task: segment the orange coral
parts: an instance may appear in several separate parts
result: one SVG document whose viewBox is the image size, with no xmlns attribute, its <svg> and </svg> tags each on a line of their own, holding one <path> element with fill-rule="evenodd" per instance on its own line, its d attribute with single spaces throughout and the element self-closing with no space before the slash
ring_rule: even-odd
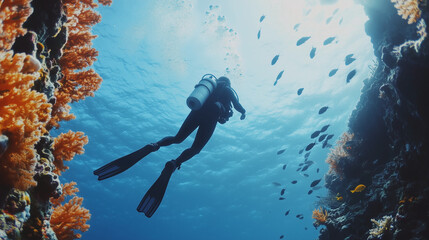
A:
<svg viewBox="0 0 429 240">
<path fill-rule="evenodd" d="M 316 220 L 314 224 L 316 226 L 325 225 L 328 218 L 328 214 L 327 210 L 323 210 L 321 206 L 319 209 L 317 209 L 313 210 L 312 217 L 312 218 Z"/>
<path fill-rule="evenodd" d="M 88 143 L 88 137 L 84 136 L 84 132 L 73 132 L 70 130 L 69 132 L 60 134 L 59 136 L 54 139 L 53 150 L 54 160 L 54 164 L 56 168 L 54 172 L 59 175 L 63 172 L 69 168 L 64 165 L 64 161 L 71 161 L 76 154 L 83 154 L 84 152 L 83 146 Z"/>
<path fill-rule="evenodd" d="M 99 3 L 105 6 L 110 6 L 112 4 L 112 0 L 98 0 Z"/>
<path fill-rule="evenodd" d="M 90 28 L 101 20 L 101 16 L 92 9 L 98 5 L 91 0 L 64 0 L 63 2 L 66 9 L 66 13 L 68 18 L 67 24 L 68 30 L 68 40 L 64 48 L 64 52 L 62 57 L 59 61 L 64 77 L 58 82 L 62 85 L 55 94 L 57 100 L 53 108 L 52 119 L 48 126 L 59 128 L 58 122 L 62 120 L 69 120 L 75 117 L 69 112 L 70 108 L 68 104 L 73 101 L 83 100 L 86 96 L 93 96 L 93 92 L 97 90 L 100 86 L 102 78 L 93 70 L 76 71 L 90 67 L 96 59 L 98 52 L 92 46 L 92 41 L 97 36 L 90 33 Z"/>
<path fill-rule="evenodd" d="M 344 145 L 349 141 L 351 141 L 355 134 L 351 133 L 345 132 L 343 134 L 337 142 L 335 148 L 331 149 L 331 152 L 329 153 L 327 158 L 325 162 L 329 164 L 330 168 L 329 173 L 335 172 L 337 174 L 341 177 L 342 177 L 342 172 L 338 165 L 338 162 L 341 157 L 345 157 L 349 155 L 348 154 L 344 149 Z"/>
<path fill-rule="evenodd" d="M 51 199 L 51 201 L 54 205 L 54 209 L 51 218 L 51 225 L 56 235 L 59 240 L 70 240 L 77 239 L 81 238 L 81 234 L 75 232 L 77 231 L 84 232 L 88 230 L 90 226 L 86 222 L 90 219 L 91 215 L 89 212 L 89 210 L 82 207 L 83 198 L 77 197 L 76 194 L 79 190 L 75 187 L 76 183 L 72 181 L 71 183 L 63 185 L 63 194 L 57 199 Z M 74 196 L 73 198 L 63 205 L 60 203 L 63 202 L 67 196 Z"/>
<path fill-rule="evenodd" d="M 398 15 L 402 17 L 404 20 L 408 19 L 408 24 L 411 24 L 417 22 L 417 21 L 421 16 L 421 11 L 419 8 L 419 2 L 421 2 L 421 0 L 391 0 L 392 3 L 394 3 L 394 7 L 397 9 Z"/>
<path fill-rule="evenodd" d="M 10 50 L 14 42 L 16 37 L 26 34 L 26 29 L 22 28 L 22 25 L 26 20 L 33 10 L 30 5 L 31 0 L 5 0 L 0 3 L 0 51 Z"/>
<path fill-rule="evenodd" d="M 3 157 L 0 168 L 0 183 L 8 185 L 23 190 L 35 185 L 33 178 L 33 171 L 36 160 L 35 155 L 34 145 L 39 139 L 42 134 L 46 132 L 45 125 L 49 119 L 52 106 L 48 103 L 45 95 L 32 90 L 30 90 L 39 75 L 38 71 L 40 67 L 38 61 L 24 54 L 15 54 L 14 56 L 12 51 L 0 53 L 0 130 L 9 137 L 9 146 Z M 27 72 L 23 74 L 23 70 Z"/>
</svg>

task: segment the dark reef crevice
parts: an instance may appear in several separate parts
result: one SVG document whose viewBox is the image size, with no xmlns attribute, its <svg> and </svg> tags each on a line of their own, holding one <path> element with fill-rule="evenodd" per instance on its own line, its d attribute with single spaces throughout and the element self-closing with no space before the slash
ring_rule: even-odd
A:
<svg viewBox="0 0 429 240">
<path fill-rule="evenodd" d="M 364 1 L 364 7 L 369 19 L 365 26 L 367 33 L 371 38 L 377 62 L 369 79 L 365 80 L 360 99 L 349 120 L 349 132 L 355 136 L 341 147 L 347 147 L 347 155 L 338 159 L 337 164 L 341 177 L 335 173 L 326 174 L 326 186 L 330 192 L 324 205 L 329 209 L 329 216 L 319 236 L 320 240 L 367 239 L 423 240 L 429 238 L 429 96 L 429 56 L 427 39 L 421 35 L 422 27 L 418 27 L 421 22 L 428 22 L 428 7 L 426 1 L 420 2 L 421 17 L 415 22 L 410 24 L 403 20 L 390 0 Z M 355 194 L 349 191 L 359 184 L 364 184 L 366 189 Z M 337 193 L 343 195 L 343 201 L 332 200 Z M 415 43 L 420 39 L 420 44 Z M 424 29 L 426 35 L 426 25 Z"/>
</svg>

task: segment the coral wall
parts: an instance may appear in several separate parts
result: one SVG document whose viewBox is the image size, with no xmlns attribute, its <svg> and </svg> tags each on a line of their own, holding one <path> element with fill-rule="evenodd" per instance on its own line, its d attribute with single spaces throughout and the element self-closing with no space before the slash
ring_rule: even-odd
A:
<svg viewBox="0 0 429 240">
<path fill-rule="evenodd" d="M 69 112 L 71 102 L 82 100 L 99 88 L 102 79 L 93 69 L 89 68 L 96 59 L 98 53 L 91 45 L 95 35 L 91 34 L 91 27 L 100 21 L 101 17 L 94 9 L 98 5 L 91 0 L 4 0 L 0 2 L 0 239 L 76 239 L 81 237 L 80 233 L 88 230 L 89 211 L 81 206 L 83 199 L 73 195 L 78 191 L 74 183 L 60 185 L 59 174 L 68 169 L 64 162 L 72 160 L 75 154 L 82 154 L 84 146 L 89 140 L 82 132 L 69 132 L 61 134 L 55 138 L 50 136 L 49 129 L 60 127 L 59 121 L 70 120 L 75 117 Z M 111 5 L 111 0 L 99 0 L 102 5 Z M 74 196 L 66 204 L 66 197 Z"/>
<path fill-rule="evenodd" d="M 429 84 L 429 52 L 427 40 L 428 5 L 427 1 L 413 0 L 374 0 L 362 1 L 369 19 L 365 27 L 374 47 L 374 52 L 379 61 L 372 66 L 373 72 L 365 82 L 360 100 L 349 120 L 349 132 L 354 135 L 351 139 L 338 145 L 347 153 L 335 159 L 336 170 L 325 175 L 326 185 L 330 195 L 320 203 L 329 209 L 327 219 L 320 233 L 319 239 L 407 239 L 429 239 L 429 100 L 428 96 Z M 355 192 L 350 192 L 361 184 L 367 187 Z"/>
</svg>

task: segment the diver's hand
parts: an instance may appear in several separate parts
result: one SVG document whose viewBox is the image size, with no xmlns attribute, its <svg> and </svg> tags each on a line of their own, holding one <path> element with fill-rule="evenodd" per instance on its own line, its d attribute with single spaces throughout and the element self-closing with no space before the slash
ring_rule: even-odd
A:
<svg viewBox="0 0 429 240">
<path fill-rule="evenodd" d="M 244 120 L 246 116 L 245 113 L 243 113 L 240 118 L 240 120 Z"/>
</svg>

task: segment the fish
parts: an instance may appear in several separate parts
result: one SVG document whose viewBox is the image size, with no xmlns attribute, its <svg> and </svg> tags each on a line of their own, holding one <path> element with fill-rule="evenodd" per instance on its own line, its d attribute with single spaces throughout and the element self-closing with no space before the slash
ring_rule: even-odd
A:
<svg viewBox="0 0 429 240">
<path fill-rule="evenodd" d="M 335 15 L 339 10 L 339 8 L 336 8 L 332 14 L 333 15 Z"/>
<path fill-rule="evenodd" d="M 319 173 L 319 170 L 321 169 L 317 168 L 316 172 Z"/>
<path fill-rule="evenodd" d="M 311 161 L 308 161 L 304 163 L 308 165 L 309 165 L 309 166 L 313 164 L 315 162 Z"/>
<path fill-rule="evenodd" d="M 311 139 L 316 138 L 320 133 L 320 131 L 316 131 L 311 134 Z"/>
<path fill-rule="evenodd" d="M 297 183 L 297 180 L 294 180 L 290 183 L 295 184 Z"/>
<path fill-rule="evenodd" d="M 295 171 L 300 171 L 302 169 L 300 168 L 299 168 Z"/>
<path fill-rule="evenodd" d="M 308 228 L 306 227 L 303 229 L 308 230 Z"/>
<path fill-rule="evenodd" d="M 308 16 L 312 9 L 310 9 L 308 10 L 304 13 L 304 16 Z"/>
<path fill-rule="evenodd" d="M 284 72 L 284 70 L 282 70 L 278 75 L 274 84 L 274 87 L 276 85 L 278 81 L 282 76 Z"/>
<path fill-rule="evenodd" d="M 281 184 L 277 182 L 273 182 L 271 183 L 275 186 L 281 186 Z"/>
<path fill-rule="evenodd" d="M 316 49 L 317 48 L 313 47 L 312 48 L 310 52 L 310 58 L 313 59 L 315 57 Z"/>
<path fill-rule="evenodd" d="M 320 108 L 319 113 L 318 111 L 319 115 L 325 113 L 329 107 L 327 106 L 323 106 L 325 107 Z"/>
<path fill-rule="evenodd" d="M 312 37 L 309 36 L 307 37 L 303 37 L 298 40 L 296 44 L 298 46 L 302 45 L 303 44 L 309 39 Z"/>
<path fill-rule="evenodd" d="M 345 58 L 344 62 L 345 60 L 345 65 L 349 65 L 350 64 L 357 59 L 352 57 L 354 56 L 353 55 L 355 54 L 348 54 Z"/>
<path fill-rule="evenodd" d="M 279 200 L 285 200 L 287 198 L 281 197 L 279 197 Z"/>
<path fill-rule="evenodd" d="M 324 126 L 323 126 L 320 131 L 323 132 L 324 132 L 328 129 L 330 125 L 329 124 Z"/>
<path fill-rule="evenodd" d="M 258 39 L 260 39 L 261 35 L 261 30 L 259 30 L 257 36 Z"/>
<path fill-rule="evenodd" d="M 314 191 L 310 189 L 308 192 L 308 196 L 309 195 Z"/>
<path fill-rule="evenodd" d="M 307 152 L 304 156 L 306 158 L 308 158 L 311 152 Z"/>
<path fill-rule="evenodd" d="M 339 22 L 339 25 L 341 25 L 343 21 L 343 18 L 341 18 Z"/>
<path fill-rule="evenodd" d="M 307 165 L 303 167 L 301 171 L 302 171 L 302 172 L 307 170 L 308 169 L 310 165 Z"/>
<path fill-rule="evenodd" d="M 327 45 L 331 43 L 332 43 L 333 40 L 335 40 L 335 37 L 331 37 L 327 38 L 324 42 L 323 45 Z"/>
<path fill-rule="evenodd" d="M 271 64 L 272 65 L 273 65 L 278 61 L 279 55 L 277 55 L 272 59 Z"/>
<path fill-rule="evenodd" d="M 338 67 L 337 69 L 333 69 L 329 72 L 328 76 L 329 74 L 329 77 L 331 77 L 335 75 L 338 70 Z"/>
<path fill-rule="evenodd" d="M 283 188 L 280 193 L 282 196 L 284 195 L 285 191 L 285 189 Z"/>
<path fill-rule="evenodd" d="M 322 186 L 318 186 L 311 188 L 315 191 L 318 190 L 322 188 Z"/>
<path fill-rule="evenodd" d="M 318 140 L 320 142 L 324 140 L 326 138 L 327 134 L 324 134 L 320 136 Z"/>
<path fill-rule="evenodd" d="M 287 216 L 290 212 L 290 210 L 289 210 L 285 212 L 285 216 Z"/>
<path fill-rule="evenodd" d="M 328 143 L 327 141 L 329 140 L 325 140 L 323 143 L 322 148 L 323 148 L 327 147 Z"/>
<path fill-rule="evenodd" d="M 307 151 L 311 150 L 314 146 L 316 143 L 311 143 L 308 145 L 307 146 L 305 149 Z"/>
<path fill-rule="evenodd" d="M 343 200 L 343 197 L 339 195 L 341 194 L 337 193 L 336 198 L 336 200 L 340 201 Z"/>
<path fill-rule="evenodd" d="M 303 166 L 304 164 L 305 163 L 300 163 L 299 166 Z"/>
<path fill-rule="evenodd" d="M 335 134 L 331 134 L 327 136 L 326 140 L 330 140 L 334 135 Z"/>
<path fill-rule="evenodd" d="M 259 21 L 261 22 L 265 19 L 265 15 L 263 15 L 261 16 Z"/>
<path fill-rule="evenodd" d="M 319 196 L 317 196 L 315 197 L 321 199 L 321 197 Z"/>
<path fill-rule="evenodd" d="M 326 20 L 326 24 L 329 24 L 331 21 L 333 17 L 332 16 L 330 17 Z"/>
<path fill-rule="evenodd" d="M 310 187 L 314 187 L 319 184 L 322 179 L 317 179 L 319 180 L 315 180 L 311 183 Z"/>
<path fill-rule="evenodd" d="M 284 237 L 284 235 L 282 235 L 281 234 L 280 239 L 283 239 Z"/>
<path fill-rule="evenodd" d="M 300 25 L 300 23 L 298 23 L 294 25 L 293 29 L 296 31 L 298 31 L 298 29 Z"/>
<path fill-rule="evenodd" d="M 309 177 L 309 175 L 307 174 L 303 174 L 305 177 Z"/>
<path fill-rule="evenodd" d="M 282 168 L 284 171 L 286 168 L 287 164 L 284 164 Z"/>
<path fill-rule="evenodd" d="M 354 70 L 353 70 L 350 72 L 349 73 L 347 76 L 346 82 L 349 83 L 351 79 L 355 76 L 356 72 L 355 68 Z"/>
<path fill-rule="evenodd" d="M 365 185 L 361 184 L 359 184 L 359 185 L 354 188 L 356 189 L 351 190 L 351 193 L 360 192 L 361 192 L 367 187 Z"/>
<path fill-rule="evenodd" d="M 304 217 L 303 214 L 299 214 L 295 216 L 297 217 L 295 218 L 301 219 L 301 221 Z"/>
<path fill-rule="evenodd" d="M 282 149 L 278 151 L 277 154 L 278 155 L 279 155 L 285 152 L 286 149 Z"/>
<path fill-rule="evenodd" d="M 298 88 L 297 94 L 298 96 L 301 95 L 304 89 L 305 88 L 300 88 L 299 90 Z"/>
</svg>

